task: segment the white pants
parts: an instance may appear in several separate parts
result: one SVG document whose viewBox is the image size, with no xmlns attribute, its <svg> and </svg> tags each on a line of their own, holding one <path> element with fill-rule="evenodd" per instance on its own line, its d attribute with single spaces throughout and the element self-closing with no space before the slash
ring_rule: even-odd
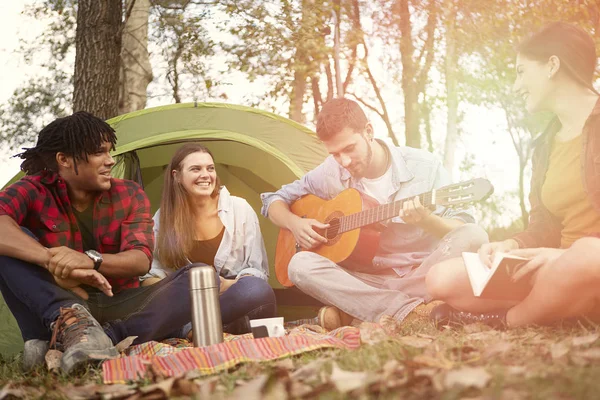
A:
<svg viewBox="0 0 600 400">
<path fill-rule="evenodd" d="M 446 259 L 457 257 L 464 251 L 477 251 L 481 245 L 488 242 L 487 233 L 476 224 L 465 224 L 448 233 L 440 242 L 435 250 L 420 265 L 401 277 L 392 269 L 378 274 L 372 274 L 347 270 L 326 258 L 313 252 L 303 251 L 294 255 L 289 263 L 288 273 L 291 281 L 302 291 L 327 305 L 333 305 L 352 316 L 363 321 L 377 322 L 383 315 L 389 315 L 401 322 L 417 305 L 432 300 L 426 291 L 425 278 L 431 266 Z"/>
</svg>

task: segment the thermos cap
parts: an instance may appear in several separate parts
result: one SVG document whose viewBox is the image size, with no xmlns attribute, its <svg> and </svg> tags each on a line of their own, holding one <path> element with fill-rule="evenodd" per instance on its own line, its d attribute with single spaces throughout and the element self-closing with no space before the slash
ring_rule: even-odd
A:
<svg viewBox="0 0 600 400">
<path fill-rule="evenodd" d="M 190 290 L 204 289 L 213 288 L 217 288 L 218 284 L 216 281 L 216 272 L 212 266 L 203 265 L 201 266 L 197 266 L 190 269 L 189 274 Z"/>
</svg>

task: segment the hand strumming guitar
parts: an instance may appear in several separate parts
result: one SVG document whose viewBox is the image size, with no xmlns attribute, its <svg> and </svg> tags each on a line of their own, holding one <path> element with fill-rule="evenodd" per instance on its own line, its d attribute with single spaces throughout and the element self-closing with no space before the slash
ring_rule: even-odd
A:
<svg viewBox="0 0 600 400">
<path fill-rule="evenodd" d="M 297 243 L 303 248 L 309 250 L 323 244 L 327 243 L 327 239 L 319 234 L 315 229 L 324 229 L 329 227 L 329 224 L 324 224 L 314 219 L 310 219 L 297 217 L 290 223 L 289 229 L 292 233 Z"/>
</svg>

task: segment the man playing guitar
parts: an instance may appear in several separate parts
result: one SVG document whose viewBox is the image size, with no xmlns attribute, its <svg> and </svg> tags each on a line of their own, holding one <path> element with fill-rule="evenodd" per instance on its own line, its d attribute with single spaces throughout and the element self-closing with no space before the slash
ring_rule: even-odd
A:
<svg viewBox="0 0 600 400">
<path fill-rule="evenodd" d="M 430 267 L 442 260 L 460 255 L 464 251 L 475 251 L 488 240 L 485 231 L 476 225 L 471 209 L 425 208 L 417 195 L 451 184 L 449 174 L 435 157 L 425 150 L 406 147 L 396 147 L 374 137 L 374 130 L 360 106 L 351 99 L 337 98 L 326 103 L 318 116 L 316 131 L 330 154 L 326 160 L 299 180 L 283 186 L 278 192 L 261 194 L 263 204 L 262 213 L 280 228 L 289 230 L 295 239 L 297 251 L 287 265 L 289 280 L 307 294 L 331 306 L 323 308 L 319 314 L 319 322 L 326 330 L 349 324 L 354 319 L 376 322 L 385 314 L 401 321 L 417 306 L 431 299 L 426 292 L 425 277 Z M 289 206 L 302 197 L 311 194 L 326 200 L 332 199 L 350 187 L 382 204 L 401 199 L 412 199 L 403 203 L 396 216 L 382 226 L 372 262 L 361 265 L 350 262 L 339 265 L 329 259 L 310 250 L 327 245 L 328 241 L 322 234 L 330 225 L 312 218 L 304 218 L 293 213 Z"/>
</svg>

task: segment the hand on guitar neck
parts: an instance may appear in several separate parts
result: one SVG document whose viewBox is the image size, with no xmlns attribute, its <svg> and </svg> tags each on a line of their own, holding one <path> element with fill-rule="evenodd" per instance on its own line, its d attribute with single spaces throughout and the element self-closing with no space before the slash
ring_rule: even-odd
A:
<svg viewBox="0 0 600 400">
<path fill-rule="evenodd" d="M 429 217 L 432 213 L 434 207 L 424 207 L 421 203 L 418 196 L 417 196 L 412 199 L 406 201 L 402 204 L 402 208 L 399 213 L 399 215 L 405 223 L 413 225 L 418 225 Z"/>
<path fill-rule="evenodd" d="M 289 228 L 296 240 L 296 243 L 301 247 L 308 250 L 312 249 L 322 244 L 327 243 L 327 239 L 317 232 L 324 230 L 329 227 L 329 224 L 322 223 L 314 219 L 295 217 L 290 221 Z"/>
</svg>

